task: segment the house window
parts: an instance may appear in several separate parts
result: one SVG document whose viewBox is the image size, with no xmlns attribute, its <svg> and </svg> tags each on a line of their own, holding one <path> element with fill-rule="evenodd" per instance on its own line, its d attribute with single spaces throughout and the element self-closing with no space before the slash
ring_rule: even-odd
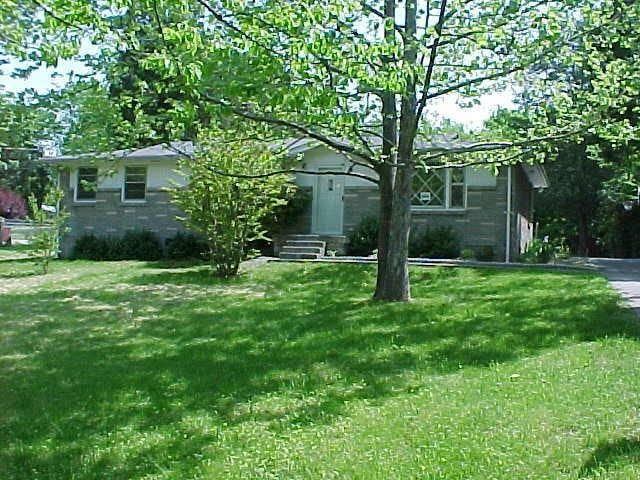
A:
<svg viewBox="0 0 640 480">
<path fill-rule="evenodd" d="M 456 168 L 449 170 L 450 190 L 450 199 L 449 206 L 452 208 L 465 208 L 465 187 L 464 168 Z"/>
<path fill-rule="evenodd" d="M 412 206 L 419 208 L 446 209 L 460 209 L 465 208 L 466 198 L 464 168 L 453 168 L 449 169 L 430 170 L 426 171 L 421 170 L 416 172 L 413 183 L 413 191 Z"/>
<path fill-rule="evenodd" d="M 125 173 L 123 193 L 123 201 L 144 201 L 146 197 L 146 191 L 147 171 L 146 167 L 136 166 L 125 167 Z"/>
<path fill-rule="evenodd" d="M 80 167 L 78 170 L 76 190 L 76 201 L 95 201 L 96 197 L 98 169 L 94 167 Z"/>
</svg>

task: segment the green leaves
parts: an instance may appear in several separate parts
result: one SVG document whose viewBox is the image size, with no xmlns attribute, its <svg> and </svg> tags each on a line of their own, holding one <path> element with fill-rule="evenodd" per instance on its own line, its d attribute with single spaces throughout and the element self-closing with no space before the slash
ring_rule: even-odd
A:
<svg viewBox="0 0 640 480">
<path fill-rule="evenodd" d="M 31 214 L 31 219 L 35 225 L 35 229 L 30 241 L 30 256 L 35 258 L 40 267 L 43 274 L 47 274 L 48 272 L 50 261 L 57 257 L 59 250 L 59 239 L 66 229 L 64 225 L 69 215 L 67 212 L 58 210 L 59 206 L 64 195 L 64 191 L 54 188 L 49 190 L 44 198 L 43 204 L 41 206 L 34 195 L 29 196 L 29 207 Z M 55 211 L 49 211 L 52 207 Z"/>
<path fill-rule="evenodd" d="M 255 139 L 266 133 L 260 129 L 253 129 L 243 126 L 237 129 L 212 129 L 201 133 L 197 147 L 197 153 L 191 158 L 184 158 L 180 160 L 178 169 L 188 182 L 185 187 L 177 186 L 171 190 L 174 203 L 185 213 L 185 221 L 188 226 L 205 237 L 209 243 L 211 264 L 220 276 L 227 277 L 237 273 L 240 262 L 250 255 L 250 242 L 266 238 L 263 222 L 285 203 L 294 191 L 287 175 L 269 175 L 275 170 L 281 170 L 285 161 L 284 152 L 278 152 L 275 146 Z"/>
</svg>

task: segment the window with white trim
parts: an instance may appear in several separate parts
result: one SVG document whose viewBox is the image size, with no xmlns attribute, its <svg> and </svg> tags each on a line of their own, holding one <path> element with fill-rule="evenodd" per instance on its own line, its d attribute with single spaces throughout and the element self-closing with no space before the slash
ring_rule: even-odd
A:
<svg viewBox="0 0 640 480">
<path fill-rule="evenodd" d="M 127 166 L 125 169 L 123 193 L 123 201 L 144 201 L 146 198 L 147 170 L 146 166 Z"/>
<path fill-rule="evenodd" d="M 79 167 L 77 173 L 77 180 L 75 192 L 75 201 L 95 201 L 96 197 L 98 174 L 98 169 L 95 167 Z"/>
<path fill-rule="evenodd" d="M 421 170 L 417 170 L 414 176 L 413 185 L 413 189 L 412 206 L 416 208 L 435 209 L 460 209 L 465 208 L 466 204 L 465 173 L 463 168 L 451 168 L 451 169 Z"/>
</svg>

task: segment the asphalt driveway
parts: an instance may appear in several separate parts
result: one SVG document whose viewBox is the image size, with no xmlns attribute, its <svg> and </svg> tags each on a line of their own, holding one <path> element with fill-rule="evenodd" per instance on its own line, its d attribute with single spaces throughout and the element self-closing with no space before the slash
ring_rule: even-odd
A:
<svg viewBox="0 0 640 480">
<path fill-rule="evenodd" d="M 615 289 L 628 301 L 632 308 L 640 318 L 640 259 L 618 259 L 592 258 L 589 263 L 597 267 L 610 282 Z"/>
</svg>

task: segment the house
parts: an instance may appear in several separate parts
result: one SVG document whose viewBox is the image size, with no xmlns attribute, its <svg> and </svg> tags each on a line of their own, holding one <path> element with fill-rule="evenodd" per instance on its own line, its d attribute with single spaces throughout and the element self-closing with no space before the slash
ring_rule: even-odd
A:
<svg viewBox="0 0 640 480">
<path fill-rule="evenodd" d="M 69 256 L 76 238 L 89 233 L 100 235 L 121 235 L 125 230 L 148 229 L 157 234 L 160 239 L 170 238 L 185 227 L 175 217 L 181 213 L 171 202 L 166 189 L 173 183 L 184 184 L 185 179 L 175 171 L 176 161 L 182 153 L 193 153 L 193 145 L 188 142 L 175 142 L 170 145 L 157 145 L 134 150 L 122 150 L 106 154 L 71 155 L 45 158 L 46 162 L 59 166 L 59 184 L 65 193 L 64 206 L 70 214 L 69 229 L 62 242 L 63 255 Z M 499 167 L 497 176 L 487 167 L 469 167 L 416 173 L 413 201 L 413 230 L 419 230 L 431 226 L 450 226 L 455 230 L 464 249 L 490 248 L 496 259 L 509 261 L 521 253 L 533 237 L 533 220 L 534 191 L 548 187 L 544 168 L 533 165 Z M 294 181 L 303 189 L 308 190 L 312 199 L 308 209 L 297 220 L 289 234 L 314 234 L 330 249 L 343 253 L 347 236 L 365 217 L 377 215 L 379 198 L 376 184 L 363 178 L 343 175 L 315 175 L 296 172 Z M 311 172 L 348 171 L 376 175 L 365 167 L 353 164 L 349 157 L 314 141 L 303 139 L 288 143 L 289 152 L 301 159 L 298 169 Z"/>
</svg>

